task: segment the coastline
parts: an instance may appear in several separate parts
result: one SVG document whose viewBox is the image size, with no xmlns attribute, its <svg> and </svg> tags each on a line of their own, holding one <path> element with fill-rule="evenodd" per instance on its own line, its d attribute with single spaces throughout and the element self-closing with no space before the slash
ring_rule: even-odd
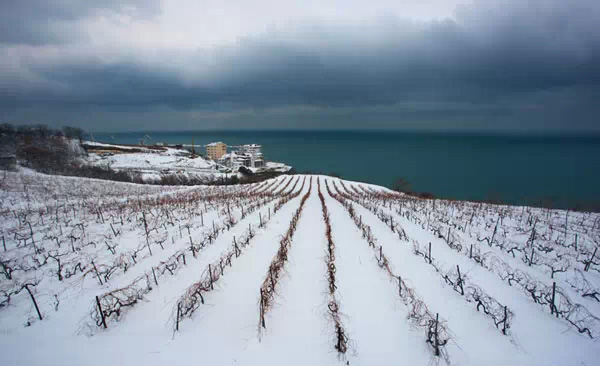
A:
<svg viewBox="0 0 600 366">
<path fill-rule="evenodd" d="M 437 197 L 452 199 L 501 202 L 507 204 L 548 205 L 557 208 L 579 208 L 596 209 L 600 206 L 600 188 L 594 183 L 600 181 L 600 137 L 596 134 L 499 134 L 454 132 L 447 135 L 428 131 L 393 131 L 365 130 L 361 131 L 299 130 L 228 130 L 220 131 L 151 132 L 153 140 L 174 143 L 190 143 L 191 137 L 200 142 L 226 140 L 238 145 L 255 141 L 263 145 L 267 156 L 291 166 L 298 172 L 312 172 L 335 173 L 350 180 L 372 183 L 391 188 L 397 178 L 405 178 L 418 192 L 431 192 Z M 115 135 L 101 135 L 107 138 L 113 137 L 122 142 L 134 141 L 143 132 L 129 132 Z"/>
</svg>

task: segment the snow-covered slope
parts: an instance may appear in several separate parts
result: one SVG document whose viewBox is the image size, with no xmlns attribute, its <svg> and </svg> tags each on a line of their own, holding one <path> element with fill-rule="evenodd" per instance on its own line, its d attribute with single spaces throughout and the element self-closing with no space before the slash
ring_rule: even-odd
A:
<svg viewBox="0 0 600 366">
<path fill-rule="evenodd" d="M 462 365 L 598 365 L 600 329 L 600 214 L 412 198 L 377 186 L 351 182 L 324 176 L 283 176 L 257 184 L 221 187 L 149 186 L 21 172 L 6 174 L 0 183 L 0 229 L 4 247 L 0 249 L 0 365 L 236 364 L 243 365 L 382 365 L 443 363 Z"/>
<path fill-rule="evenodd" d="M 165 147 L 155 148 L 136 147 L 87 142 L 86 140 L 85 145 L 86 146 L 95 148 L 89 154 L 85 161 L 90 164 L 109 167 L 113 169 L 139 173 L 144 181 L 157 181 L 164 175 L 182 175 L 188 178 L 218 178 L 225 175 L 219 172 L 217 164 L 215 162 L 207 160 L 199 156 L 192 157 L 188 151 L 179 149 Z M 101 148 L 114 149 L 119 149 L 105 151 Z"/>
<path fill-rule="evenodd" d="M 171 149 L 153 153 L 148 152 L 144 153 L 135 153 L 117 154 L 104 157 L 104 159 L 98 158 L 114 168 L 119 169 L 151 169 L 180 168 L 202 169 L 215 170 L 215 164 L 200 157 L 193 159 L 189 158 L 189 154 L 183 154 L 182 150 Z"/>
<path fill-rule="evenodd" d="M 147 147 L 143 146 L 115 145 L 89 141 L 84 141 L 83 145 L 90 150 L 84 162 L 92 165 L 108 167 L 115 170 L 139 173 L 144 182 L 155 182 L 160 181 L 161 177 L 168 176 L 184 177 L 188 179 L 203 181 L 209 181 L 230 176 L 237 173 L 211 160 L 206 159 L 198 155 L 193 155 L 187 150 L 170 147 L 159 146 Z M 255 173 L 268 171 L 286 173 L 291 167 L 279 162 L 266 162 L 265 167 L 250 169 Z"/>
</svg>

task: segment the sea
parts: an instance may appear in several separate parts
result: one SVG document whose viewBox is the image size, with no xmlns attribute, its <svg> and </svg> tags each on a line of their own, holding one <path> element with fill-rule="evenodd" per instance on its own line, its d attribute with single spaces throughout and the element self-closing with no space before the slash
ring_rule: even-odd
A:
<svg viewBox="0 0 600 366">
<path fill-rule="evenodd" d="M 237 145 L 254 143 L 261 144 L 266 160 L 289 164 L 298 172 L 333 174 L 351 180 L 376 184 L 392 188 L 399 178 L 408 182 L 414 191 L 431 193 L 437 197 L 466 200 L 484 200 L 519 205 L 540 205 L 561 208 L 600 209 L 600 135 L 569 135 L 491 134 L 476 133 L 362 130 L 358 131 L 254 130 L 198 131 L 93 133 L 91 137 L 98 141 L 110 143 L 137 144 L 144 138 L 146 144 L 189 144 L 202 145 L 219 140 L 229 145 Z"/>
</svg>

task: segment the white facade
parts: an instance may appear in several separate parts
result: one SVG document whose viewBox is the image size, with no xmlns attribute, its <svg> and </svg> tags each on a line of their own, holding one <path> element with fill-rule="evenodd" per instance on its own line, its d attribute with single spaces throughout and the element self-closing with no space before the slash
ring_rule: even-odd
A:
<svg viewBox="0 0 600 366">
<path fill-rule="evenodd" d="M 240 152 L 249 156 L 250 158 L 250 167 L 255 168 L 264 166 L 264 161 L 262 151 L 261 153 L 262 146 L 257 144 L 250 144 L 246 145 L 242 145 L 240 148 Z"/>
<path fill-rule="evenodd" d="M 262 146 L 255 144 L 249 144 L 247 145 L 236 146 L 237 150 L 224 155 L 220 158 L 221 163 L 235 170 L 239 169 L 239 167 L 243 166 L 251 168 L 259 168 L 265 166 L 263 155 L 261 151 Z"/>
</svg>

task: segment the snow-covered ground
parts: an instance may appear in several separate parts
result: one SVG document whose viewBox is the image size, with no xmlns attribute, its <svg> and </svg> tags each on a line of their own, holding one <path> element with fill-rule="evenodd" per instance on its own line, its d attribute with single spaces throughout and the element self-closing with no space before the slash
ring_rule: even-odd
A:
<svg viewBox="0 0 600 366">
<path fill-rule="evenodd" d="M 288 172 L 292 167 L 287 165 L 283 163 L 273 162 L 266 162 L 265 167 L 260 169 L 255 169 L 255 171 L 268 170 L 280 172 Z"/>
<path fill-rule="evenodd" d="M 142 146 L 136 146 L 124 145 L 110 144 L 94 141 L 88 141 L 86 140 L 81 142 L 83 143 L 81 144 L 96 148 L 117 148 L 121 150 L 150 150 Z"/>
<path fill-rule="evenodd" d="M 218 179 L 233 175 L 224 167 L 219 165 L 215 162 L 197 155 L 193 157 L 188 150 L 169 147 L 151 147 L 120 145 L 114 145 L 84 140 L 83 144 L 93 148 L 85 159 L 85 162 L 95 165 L 109 167 L 116 170 L 122 170 L 139 173 L 144 181 L 158 181 L 162 176 L 171 175 L 184 176 L 189 179 L 198 178 L 206 178 L 210 180 Z M 262 169 L 251 169 L 255 172 L 264 171 L 286 172 L 292 168 L 282 163 L 272 162 L 267 162 L 266 167 Z"/>
<path fill-rule="evenodd" d="M 183 363 L 254 365 L 414 365 L 437 364 L 476 365 L 597 365 L 600 333 L 600 214 L 414 198 L 380 187 L 323 176 L 289 175 L 250 185 L 216 187 L 149 186 L 70 177 L 48 176 L 26 170 L 0 176 L 0 229 L 4 247 L 0 250 L 0 365 L 110 365 L 133 364 L 158 365 Z"/>
</svg>

